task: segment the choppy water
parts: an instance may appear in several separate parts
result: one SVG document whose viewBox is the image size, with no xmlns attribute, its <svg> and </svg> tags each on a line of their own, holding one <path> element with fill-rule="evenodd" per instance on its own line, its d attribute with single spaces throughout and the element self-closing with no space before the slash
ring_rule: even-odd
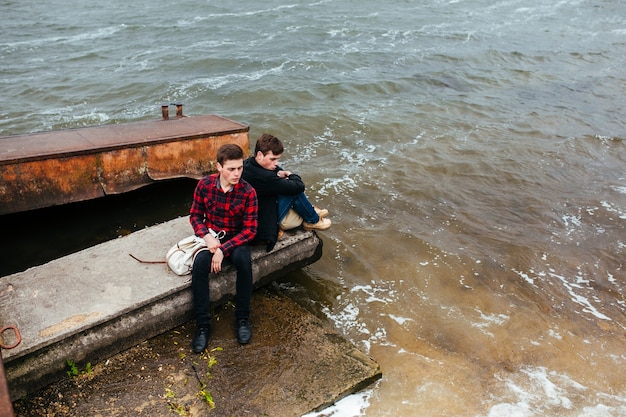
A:
<svg viewBox="0 0 626 417">
<path fill-rule="evenodd" d="M 312 2 L 183 0 L 173 3 L 142 1 L 0 1 L 0 89 L 5 102 L 0 118 L 0 135 L 159 118 L 161 101 L 183 100 L 187 115 L 216 113 L 250 125 L 252 141 L 262 132 L 271 132 L 287 142 L 284 166 L 301 173 L 308 183 L 310 198 L 330 210 L 334 226 L 322 234 L 325 252 L 322 259 L 282 285 L 332 319 L 340 331 L 379 362 L 385 377 L 373 387 L 326 412 L 327 416 L 626 416 L 626 268 L 626 122 L 626 3 L 613 0 L 378 1 L 329 0 Z"/>
</svg>

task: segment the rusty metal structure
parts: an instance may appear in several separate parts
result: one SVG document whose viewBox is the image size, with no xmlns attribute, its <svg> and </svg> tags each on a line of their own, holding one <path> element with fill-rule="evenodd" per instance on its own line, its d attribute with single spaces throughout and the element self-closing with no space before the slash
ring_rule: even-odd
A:
<svg viewBox="0 0 626 417">
<path fill-rule="evenodd" d="M 245 156 L 249 155 L 249 126 L 216 115 L 194 116 L 183 116 L 183 103 L 172 103 L 176 108 L 176 118 L 169 118 L 169 103 L 161 106 L 162 118 L 158 120 L 10 136 L 0 137 L 0 215 L 87 200 L 127 192 L 160 180 L 185 177 L 197 179 L 215 170 L 216 151 L 224 143 L 235 143 L 243 148 Z"/>
</svg>

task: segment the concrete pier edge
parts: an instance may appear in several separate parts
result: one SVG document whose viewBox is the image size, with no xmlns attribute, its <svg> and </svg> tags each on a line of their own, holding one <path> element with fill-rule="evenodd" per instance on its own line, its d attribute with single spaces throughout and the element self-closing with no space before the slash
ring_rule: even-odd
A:
<svg viewBox="0 0 626 417">
<path fill-rule="evenodd" d="M 190 321 L 192 306 L 189 276 L 180 277 L 167 270 L 165 264 L 137 262 L 130 254 L 147 261 L 161 261 L 169 248 L 180 239 L 192 233 L 189 218 L 185 216 L 113 240 L 0 279 L 0 323 L 18 326 L 22 335 L 22 342 L 16 348 L 2 352 L 10 393 L 13 400 L 38 390 L 66 376 L 67 360 L 97 363 L 144 341 Z M 253 246 L 253 261 L 255 288 L 261 287 L 281 276 L 317 261 L 322 253 L 322 241 L 316 233 L 299 230 L 286 235 L 271 252 L 266 252 L 264 246 Z M 214 305 L 220 305 L 231 299 L 234 294 L 236 276 L 233 267 L 227 267 L 211 281 L 211 298 Z M 372 360 L 353 346 L 349 354 L 341 353 L 345 358 L 356 355 L 363 364 L 371 361 L 371 371 L 362 380 L 350 381 L 348 385 L 359 389 L 380 377 L 380 370 Z M 346 391 L 332 393 L 327 405 L 346 395 Z"/>
</svg>

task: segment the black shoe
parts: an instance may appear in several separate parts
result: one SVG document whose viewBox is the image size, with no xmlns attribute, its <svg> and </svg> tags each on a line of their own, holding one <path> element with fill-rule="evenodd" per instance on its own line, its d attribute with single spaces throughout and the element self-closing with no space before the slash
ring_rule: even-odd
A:
<svg viewBox="0 0 626 417">
<path fill-rule="evenodd" d="M 251 327 L 249 320 L 245 319 L 239 319 L 237 322 L 237 339 L 240 344 L 246 344 L 250 342 L 252 336 L 252 332 Z"/>
<path fill-rule="evenodd" d="M 195 353 L 201 353 L 206 349 L 208 345 L 208 341 L 210 337 L 210 327 L 202 327 L 197 330 L 195 337 L 194 336 L 192 343 L 192 348 Z"/>
</svg>

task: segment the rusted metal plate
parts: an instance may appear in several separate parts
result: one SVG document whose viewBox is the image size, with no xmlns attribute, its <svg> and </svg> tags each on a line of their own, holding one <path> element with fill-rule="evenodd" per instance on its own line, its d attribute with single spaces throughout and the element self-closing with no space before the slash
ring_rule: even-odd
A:
<svg viewBox="0 0 626 417">
<path fill-rule="evenodd" d="M 98 181 L 96 155 L 87 156 L 65 157 L 40 160 L 8 165 L 0 165 L 0 214 L 17 212 L 95 198 L 104 196 L 104 192 Z"/>
<path fill-rule="evenodd" d="M 0 215 L 101 197 L 108 194 L 117 194 L 133 190 L 157 180 L 181 177 L 200 178 L 215 169 L 216 150 L 224 143 L 235 143 L 241 146 L 246 156 L 249 152 L 248 126 L 216 115 L 207 115 L 172 119 L 57 131 L 17 136 L 0 137 Z"/>
<path fill-rule="evenodd" d="M 130 191 L 152 182 L 152 180 L 148 177 L 145 154 L 145 147 L 129 147 L 100 153 L 100 158 L 99 165 L 100 171 L 98 178 L 105 194 L 118 194 Z"/>
<path fill-rule="evenodd" d="M 213 140 L 199 139 L 194 139 L 183 142 L 173 142 L 148 146 L 146 148 L 147 173 L 151 179 L 158 180 L 179 177 L 189 177 L 198 179 L 210 172 L 215 172 L 215 158 L 217 150 L 223 143 L 234 143 L 239 145 L 248 156 L 250 144 L 247 131 L 220 136 L 219 140 L 216 136 Z"/>
</svg>

